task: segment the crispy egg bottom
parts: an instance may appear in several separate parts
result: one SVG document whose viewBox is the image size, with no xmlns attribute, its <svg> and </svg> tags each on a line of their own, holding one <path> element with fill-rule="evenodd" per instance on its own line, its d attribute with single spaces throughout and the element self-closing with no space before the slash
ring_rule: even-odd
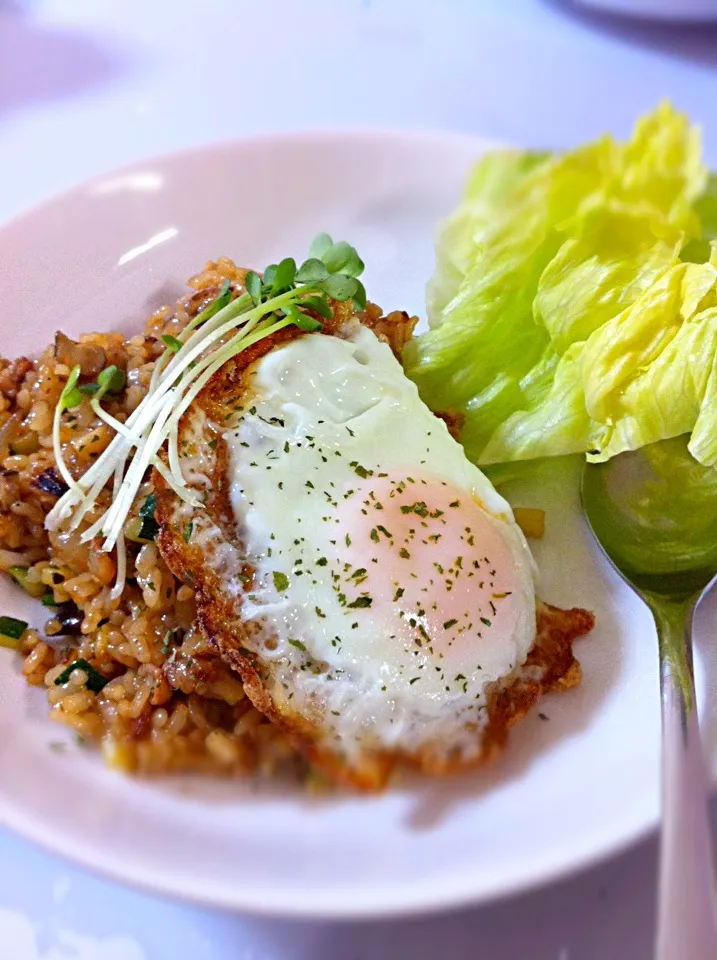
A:
<svg viewBox="0 0 717 960">
<path fill-rule="evenodd" d="M 497 756 L 505 746 L 510 727 L 523 717 L 545 693 L 572 688 L 581 683 L 581 669 L 571 650 L 575 640 L 591 631 L 595 621 L 591 613 L 581 609 L 563 610 L 538 601 L 536 637 L 524 664 L 509 677 L 489 685 L 486 723 L 475 734 L 481 738 L 480 751 L 469 760 L 428 744 L 414 754 L 397 751 L 364 751 L 349 758 L 326 743 L 321 726 L 291 709 L 285 698 L 272 696 L 272 676 L 251 651 L 251 636 L 256 627 L 243 621 L 240 614 L 241 596 L 230 596 L 216 551 L 222 543 L 242 549 L 229 496 L 229 451 L 222 437 L 227 421 L 244 390 L 243 371 L 272 349 L 302 333 L 290 327 L 258 343 L 228 362 L 208 383 L 180 424 L 180 440 L 193 458 L 194 477 L 202 477 L 206 504 L 201 508 L 190 508 L 175 496 L 155 470 L 160 550 L 172 572 L 195 589 L 199 625 L 220 656 L 240 674 L 245 690 L 254 705 L 284 731 L 296 749 L 323 774 L 335 782 L 365 790 L 383 789 L 394 771 L 411 768 L 436 777 L 483 764 Z M 382 318 L 374 308 L 361 318 L 398 353 L 416 322 L 400 312 Z M 337 304 L 333 323 L 324 323 L 323 334 L 334 336 L 342 325 L 352 319 L 348 304 Z M 244 561 L 238 573 L 248 594 L 252 589 L 253 568 Z M 184 534 L 189 521 L 200 534 L 199 543 L 187 541 Z M 201 530 L 212 530 L 212 536 L 202 544 Z"/>
</svg>

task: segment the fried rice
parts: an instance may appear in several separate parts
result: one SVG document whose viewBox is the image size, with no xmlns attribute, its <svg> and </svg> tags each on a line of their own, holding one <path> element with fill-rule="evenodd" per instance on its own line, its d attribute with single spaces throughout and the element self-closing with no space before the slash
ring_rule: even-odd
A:
<svg viewBox="0 0 717 960">
<path fill-rule="evenodd" d="M 53 417 L 73 367 L 81 367 L 80 388 L 112 365 L 123 372 L 121 389 L 103 396 L 104 411 L 124 424 L 147 394 L 155 365 L 165 350 L 164 338 L 173 338 L 229 284 L 233 297 L 243 294 L 246 271 L 223 257 L 189 280 L 189 294 L 149 317 L 143 333 L 127 339 L 119 332 L 84 334 L 76 342 L 59 332 L 38 359 L 0 360 L 0 568 L 46 606 L 48 617 L 41 632 L 27 627 L 15 643 L 23 658 L 22 672 L 29 684 L 45 688 L 52 720 L 74 731 L 79 741 L 98 743 L 108 764 L 125 771 L 146 774 L 194 772 L 240 776 L 285 773 L 320 783 L 283 730 L 252 704 L 239 675 L 221 656 L 199 626 L 194 588 L 171 573 L 155 541 L 153 470 L 148 469 L 124 525 L 127 553 L 126 582 L 120 597 L 112 595 L 118 572 L 115 553 L 103 552 L 101 537 L 83 544 L 80 535 L 104 513 L 113 498 L 108 488 L 99 495 L 78 530 L 46 530 L 45 518 L 68 488 L 57 468 L 53 447 Z M 64 464 L 78 480 L 107 448 L 116 432 L 94 414 L 88 397 L 61 414 L 59 438 Z M 568 658 L 558 680 L 546 689 L 579 683 L 579 670 L 570 652 L 571 641 L 589 630 L 593 619 L 583 611 L 560 611 L 543 606 L 544 639 L 559 635 Z M 381 309 L 370 303 L 358 317 L 399 355 L 418 321 L 399 311 L 383 316 Z M 502 733 L 540 697 L 541 683 L 533 683 L 529 690 L 518 689 L 519 710 L 504 723 Z M 452 434 L 458 434 L 461 418 L 451 412 L 440 414 Z M 353 310 L 348 303 L 334 304 L 335 318 Z M 576 626 L 570 616 L 585 615 Z"/>
<path fill-rule="evenodd" d="M 245 272 L 223 257 L 189 280 L 190 294 L 150 317 L 142 334 L 127 339 L 117 332 L 84 334 L 77 343 L 61 335 L 36 359 L 0 360 L 0 570 L 13 574 L 31 596 L 43 599 L 49 617 L 42 632 L 28 628 L 19 641 L 23 673 L 28 683 L 46 688 L 51 719 L 73 730 L 82 741 L 98 742 L 109 765 L 144 774 L 193 771 L 228 775 L 272 774 L 281 769 L 304 775 L 307 769 L 279 730 L 250 704 L 238 675 L 219 658 L 196 625 L 194 591 L 171 574 L 153 540 L 131 539 L 139 509 L 153 491 L 149 473 L 136 499 L 128 525 L 127 585 L 119 601 L 110 597 L 117 570 L 114 554 L 101 552 L 101 540 L 81 545 L 78 532 L 46 532 L 43 520 L 66 488 L 55 469 L 52 438 L 53 414 L 73 364 L 80 363 L 85 380 L 92 380 L 105 365 L 113 364 L 126 372 L 126 387 L 118 396 L 105 396 L 104 408 L 123 423 L 145 396 L 156 361 L 165 348 L 161 335 L 176 336 L 216 294 L 226 279 L 238 294 Z M 111 442 L 113 431 L 95 416 L 88 401 L 62 415 L 61 437 L 64 459 L 75 478 L 81 476 Z M 86 667 L 79 663 L 66 677 L 68 665 L 84 660 L 108 682 L 96 693 Z M 88 517 L 90 523 L 107 507 L 111 494 L 107 490 Z"/>
</svg>

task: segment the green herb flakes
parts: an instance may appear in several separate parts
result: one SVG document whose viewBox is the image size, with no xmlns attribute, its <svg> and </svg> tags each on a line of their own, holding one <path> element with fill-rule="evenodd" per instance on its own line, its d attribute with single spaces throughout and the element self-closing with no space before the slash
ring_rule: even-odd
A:
<svg viewBox="0 0 717 960">
<path fill-rule="evenodd" d="M 283 592 L 287 590 L 289 586 L 289 578 L 283 572 L 277 571 L 273 571 L 272 576 L 275 589 L 279 592 Z"/>
<path fill-rule="evenodd" d="M 346 606 L 349 608 L 355 609 L 358 608 L 369 608 L 372 604 L 372 598 L 369 596 L 360 596 Z"/>
</svg>

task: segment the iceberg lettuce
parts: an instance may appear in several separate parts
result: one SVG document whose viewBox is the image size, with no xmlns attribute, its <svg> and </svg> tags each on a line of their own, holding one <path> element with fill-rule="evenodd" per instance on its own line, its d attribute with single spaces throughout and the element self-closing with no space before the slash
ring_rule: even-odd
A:
<svg viewBox="0 0 717 960">
<path fill-rule="evenodd" d="M 608 137 L 559 157 L 499 151 L 481 159 L 469 181 L 462 203 L 438 233 L 436 273 L 428 289 L 429 331 L 406 346 L 404 367 L 432 409 L 461 411 L 465 417 L 461 438 L 469 456 L 482 465 L 585 451 L 595 461 L 663 439 L 691 432 L 690 452 L 704 464 L 717 463 L 717 241 L 717 184 L 702 164 L 699 133 L 667 103 L 639 122 L 629 142 L 621 144 Z"/>
</svg>

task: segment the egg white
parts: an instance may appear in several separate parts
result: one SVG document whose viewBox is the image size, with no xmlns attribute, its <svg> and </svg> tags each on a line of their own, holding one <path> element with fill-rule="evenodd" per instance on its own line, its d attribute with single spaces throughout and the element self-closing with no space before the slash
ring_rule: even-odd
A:
<svg viewBox="0 0 717 960">
<path fill-rule="evenodd" d="M 489 685 L 510 675 L 524 662 L 535 636 L 535 601 L 532 557 L 509 506 L 421 400 L 390 350 L 367 328 L 353 325 L 343 337 L 308 334 L 272 350 L 249 370 L 250 382 L 238 419 L 224 435 L 230 451 L 231 501 L 249 561 L 256 573 L 252 592 L 243 597 L 242 617 L 257 628 L 252 641 L 262 659 L 269 660 L 287 703 L 331 731 L 343 752 L 365 746 L 414 752 L 426 743 L 442 742 L 466 756 L 481 749 L 474 728 L 484 722 Z M 412 682 L 415 651 L 408 651 L 387 637 L 388 611 L 380 606 L 347 610 L 329 576 L 340 560 L 346 533 L 341 521 L 345 495 L 367 473 L 395 476 L 429 477 L 444 481 L 478 501 L 510 549 L 513 601 L 520 610 L 509 636 L 495 631 L 467 646 L 456 673 L 463 681 L 447 685 L 438 668 L 425 670 L 420 683 Z"/>
</svg>

